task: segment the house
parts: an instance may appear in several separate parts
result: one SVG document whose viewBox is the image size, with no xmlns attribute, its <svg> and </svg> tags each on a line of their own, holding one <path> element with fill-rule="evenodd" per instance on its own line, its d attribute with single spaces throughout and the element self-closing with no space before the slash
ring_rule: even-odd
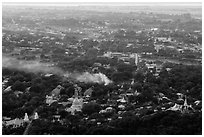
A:
<svg viewBox="0 0 204 137">
<path fill-rule="evenodd" d="M 113 108 L 112 107 L 108 107 L 104 110 L 107 112 L 112 112 L 113 110 Z"/>
<path fill-rule="evenodd" d="M 198 100 L 193 103 L 196 105 L 202 104 L 200 100 Z"/>
<path fill-rule="evenodd" d="M 66 106 L 71 103 L 69 102 L 60 102 L 57 104 L 63 104 L 61 105 Z"/>
<path fill-rule="evenodd" d="M 174 103 L 176 104 L 172 107 L 171 107 L 168 109 L 167 110 L 177 111 L 181 111 L 182 109 L 182 105 L 181 105 Z"/>
<path fill-rule="evenodd" d="M 2 83 L 3 87 L 4 86 L 8 83 L 9 79 L 10 78 L 5 78 Z"/>
<path fill-rule="evenodd" d="M 127 102 L 124 97 L 122 99 L 118 99 L 117 102 L 124 103 L 126 103 Z"/>
<path fill-rule="evenodd" d="M 90 88 L 88 89 L 84 92 L 84 96 L 87 97 L 91 97 L 93 90 L 94 89 Z"/>
<path fill-rule="evenodd" d="M 183 99 L 184 97 L 185 96 L 181 93 L 176 93 L 176 94 L 178 97 L 178 99 Z"/>
<path fill-rule="evenodd" d="M 137 96 L 141 94 L 142 93 L 140 93 L 136 90 L 135 89 L 134 95 Z"/>
<path fill-rule="evenodd" d="M 64 88 L 60 85 L 58 85 L 53 91 L 52 89 L 51 95 L 54 97 L 58 97 L 60 95 L 60 91 Z"/>
<path fill-rule="evenodd" d="M 123 105 L 119 105 L 118 108 L 122 110 L 126 109 L 125 108 L 125 106 Z"/>
<path fill-rule="evenodd" d="M 3 89 L 3 93 L 6 93 L 12 91 L 11 86 L 8 86 L 4 91 Z"/>
<path fill-rule="evenodd" d="M 106 110 L 100 110 L 99 114 L 106 113 Z"/>
<path fill-rule="evenodd" d="M 52 73 L 48 73 L 43 76 L 48 77 L 49 77 L 53 75 Z"/>
<path fill-rule="evenodd" d="M 183 53 L 184 51 L 184 49 L 178 49 L 176 50 L 180 53 Z"/>
<path fill-rule="evenodd" d="M 166 42 L 171 42 L 173 40 L 171 38 L 163 37 L 157 37 L 156 39 L 157 41 Z"/>
<path fill-rule="evenodd" d="M 57 101 L 57 100 L 53 98 L 53 96 L 46 95 L 46 104 L 50 105 L 49 106 L 53 103 Z"/>
<path fill-rule="evenodd" d="M 18 98 L 19 96 L 20 95 L 24 93 L 21 91 L 15 91 L 14 93 Z"/>
<path fill-rule="evenodd" d="M 154 47 L 157 53 L 158 53 L 160 49 L 164 48 L 164 46 L 162 45 L 154 45 Z"/>
</svg>

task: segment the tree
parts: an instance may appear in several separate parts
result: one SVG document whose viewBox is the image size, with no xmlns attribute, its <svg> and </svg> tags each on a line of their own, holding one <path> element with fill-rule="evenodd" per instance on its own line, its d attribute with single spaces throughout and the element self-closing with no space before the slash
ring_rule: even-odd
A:
<svg viewBox="0 0 204 137">
<path fill-rule="evenodd" d="M 24 91 L 26 88 L 25 83 L 21 82 L 17 80 L 12 86 L 11 89 L 15 91 L 16 90 L 20 91 Z"/>
<path fill-rule="evenodd" d="M 92 96 L 98 98 L 106 96 L 108 91 L 105 89 L 107 87 L 100 85 L 96 84 L 96 85 L 93 89 L 94 93 L 93 91 Z"/>
<path fill-rule="evenodd" d="M 90 115 L 94 113 L 96 113 L 100 111 L 100 105 L 96 103 L 92 102 L 86 104 L 84 104 L 82 110 L 83 113 L 86 114 Z"/>
<path fill-rule="evenodd" d="M 15 83 L 16 81 L 20 81 L 23 82 L 24 80 L 24 76 L 19 73 L 15 74 L 17 75 L 12 76 L 9 80 L 8 84 L 11 85 Z"/>
<path fill-rule="evenodd" d="M 42 84 L 34 84 L 36 85 L 32 85 L 29 91 L 35 93 L 43 93 L 44 91 L 44 85 Z"/>
<path fill-rule="evenodd" d="M 137 81 L 141 83 L 143 83 L 143 82 L 145 78 L 144 74 L 141 72 L 139 71 L 133 76 L 135 81 Z"/>
<path fill-rule="evenodd" d="M 60 92 L 61 95 L 64 94 L 68 95 L 69 97 L 73 96 L 73 95 L 75 91 L 75 89 L 73 85 L 72 85 L 68 87 L 62 90 L 64 91 Z"/>
<path fill-rule="evenodd" d="M 2 68 L 2 74 L 3 76 L 12 74 L 12 70 L 11 70 L 7 68 Z"/>
<path fill-rule="evenodd" d="M 156 77 L 154 77 L 152 73 L 148 72 L 146 75 L 146 81 L 152 83 L 154 83 L 156 81 Z"/>
<path fill-rule="evenodd" d="M 137 90 L 139 92 L 143 91 L 142 90 L 142 84 L 137 82 L 135 83 L 134 83 L 132 87 L 134 89 L 132 90 Z"/>
<path fill-rule="evenodd" d="M 38 96 L 34 96 L 36 97 L 31 98 L 30 102 L 29 100 L 29 105 L 34 106 L 35 106 L 35 107 L 40 105 L 42 103 L 42 99 Z"/>
<path fill-rule="evenodd" d="M 91 59 L 92 58 L 96 58 L 98 54 L 98 50 L 94 48 L 90 48 L 90 50 L 89 48 L 86 54 L 86 58 L 87 57 Z"/>
<path fill-rule="evenodd" d="M 111 79 L 116 82 L 122 82 L 130 80 L 132 77 L 132 73 L 130 72 L 115 72 L 111 75 Z"/>
<path fill-rule="evenodd" d="M 42 83 L 42 78 L 41 77 L 37 77 L 33 79 L 32 80 L 31 82 L 33 85 Z"/>
<path fill-rule="evenodd" d="M 120 63 L 122 64 L 117 65 L 117 70 L 120 72 L 132 72 L 134 69 L 132 65 L 125 64 L 123 63 L 124 64 Z"/>
</svg>

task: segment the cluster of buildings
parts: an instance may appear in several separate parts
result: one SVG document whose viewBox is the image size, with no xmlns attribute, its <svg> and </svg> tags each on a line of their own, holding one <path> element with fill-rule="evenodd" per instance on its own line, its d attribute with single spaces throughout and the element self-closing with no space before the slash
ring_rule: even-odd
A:
<svg viewBox="0 0 204 137">
<path fill-rule="evenodd" d="M 36 111 L 32 117 L 31 115 L 29 119 L 27 112 L 26 114 L 25 112 L 24 118 L 19 118 L 21 119 L 17 118 L 11 120 L 11 118 L 5 117 L 3 117 L 3 125 L 7 127 L 12 126 L 12 128 L 17 128 L 23 126 L 24 126 L 25 123 L 29 123 L 33 120 L 31 119 L 37 120 L 35 119 L 39 119 L 38 113 Z"/>
<path fill-rule="evenodd" d="M 81 87 L 79 87 L 76 85 L 74 85 L 75 89 L 75 95 L 74 93 L 73 97 L 67 99 L 67 102 L 61 102 L 57 101 L 60 99 L 60 91 L 64 88 L 60 85 L 58 85 L 51 93 L 51 95 L 46 95 L 46 103 L 49 107 L 52 103 L 57 102 L 59 104 L 63 104 L 61 105 L 66 106 L 69 104 L 72 104 L 71 107 L 66 107 L 65 110 L 65 111 L 69 112 L 73 115 L 76 113 L 74 112 L 78 112 L 82 110 L 83 102 L 84 104 L 83 100 L 84 101 L 81 95 Z M 88 91 L 86 93 L 86 97 L 88 97 L 90 93 L 87 93 Z"/>
<path fill-rule="evenodd" d="M 113 58 L 116 57 L 120 60 L 122 60 L 124 63 L 129 64 L 133 61 L 136 66 L 137 66 L 140 61 L 141 55 L 137 53 L 128 53 L 114 52 L 107 52 L 105 53 L 104 53 L 103 57 Z"/>
<path fill-rule="evenodd" d="M 148 102 L 142 105 L 139 105 L 137 101 L 133 103 L 130 103 L 129 98 L 131 96 L 139 96 L 141 93 L 136 90 L 134 91 L 131 87 L 127 88 L 124 87 L 124 84 L 119 84 L 120 88 L 115 92 L 113 93 L 109 93 L 108 91 L 108 99 L 106 103 L 104 104 L 100 104 L 101 108 L 102 108 L 99 112 L 99 114 L 113 113 L 118 114 L 118 119 L 122 118 L 122 114 L 126 112 L 128 107 L 131 106 L 135 109 L 132 109 L 136 115 L 140 115 L 146 110 L 153 110 L 154 113 L 161 110 L 162 111 L 178 111 L 182 113 L 188 113 L 193 111 L 194 112 L 195 110 L 193 106 L 188 104 L 187 100 L 187 96 L 184 95 L 180 93 L 176 93 L 178 97 L 176 101 L 168 98 L 164 94 L 160 93 L 159 93 L 157 98 L 160 105 L 159 106 L 155 106 L 150 102 Z M 51 103 L 57 102 L 57 104 L 61 104 L 64 106 L 64 110 L 71 113 L 73 115 L 77 114 L 75 113 L 77 112 L 81 112 L 84 104 L 88 103 L 95 100 L 90 100 L 90 96 L 91 98 L 93 91 L 94 93 L 93 87 L 88 88 L 83 94 L 83 96 L 81 92 L 82 88 L 78 86 L 75 83 L 74 87 L 75 91 L 73 96 L 67 99 L 67 101 L 60 101 L 60 91 L 65 88 L 60 85 L 59 85 L 54 89 L 49 93 L 51 94 L 46 95 L 46 99 L 45 103 L 49 106 L 53 104 Z M 14 128 L 24 126 L 25 123 L 29 123 L 32 119 L 38 119 L 39 117 L 36 111 L 34 115 L 35 116 L 28 117 L 27 113 L 25 113 L 25 115 L 23 119 L 21 119 L 17 118 L 12 120 L 8 118 L 3 118 L 3 123 L 6 127 L 11 126 Z M 59 119 L 62 117 L 58 114 L 57 115 L 53 115 L 53 119 L 52 122 L 58 121 L 58 122 L 62 123 L 64 121 Z M 97 119 L 90 119 L 94 122 L 98 123 L 100 126 L 101 122 L 96 120 Z M 197 101 L 193 104 L 196 105 L 201 104 L 199 103 L 201 102 Z M 105 120 L 107 121 L 111 121 L 111 117 L 110 117 Z M 135 83 L 134 79 L 130 84 L 132 85 Z M 51 76 L 51 74 L 47 74 L 47 76 Z M 7 79 L 3 82 L 6 83 Z M 179 102 L 179 101 L 184 103 L 176 103 Z"/>
<path fill-rule="evenodd" d="M 174 106 L 173 106 L 166 110 L 176 111 L 180 111 L 182 113 L 188 113 L 190 111 L 195 111 L 195 109 L 191 106 L 193 105 L 188 105 L 187 101 L 187 97 L 185 95 L 185 99 L 183 104 L 179 104 L 175 103 Z M 179 98 L 177 99 L 182 100 L 182 97 L 180 97 L 184 95 L 183 94 L 179 94 Z"/>
</svg>

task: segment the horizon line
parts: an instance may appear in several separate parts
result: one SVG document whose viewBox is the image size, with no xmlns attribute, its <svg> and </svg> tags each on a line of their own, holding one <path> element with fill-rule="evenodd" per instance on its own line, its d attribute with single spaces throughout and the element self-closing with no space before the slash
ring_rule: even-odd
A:
<svg viewBox="0 0 204 137">
<path fill-rule="evenodd" d="M 123 6 L 130 5 L 134 6 L 141 5 L 165 5 L 184 6 L 189 5 L 193 6 L 198 5 L 202 6 L 202 2 L 2 2 L 2 6 L 5 5 L 34 5 L 32 6 L 37 5 L 47 5 L 58 4 L 55 6 L 59 5 L 63 5 L 61 4 L 67 5 L 71 4 L 76 5 L 119 5 Z"/>
</svg>

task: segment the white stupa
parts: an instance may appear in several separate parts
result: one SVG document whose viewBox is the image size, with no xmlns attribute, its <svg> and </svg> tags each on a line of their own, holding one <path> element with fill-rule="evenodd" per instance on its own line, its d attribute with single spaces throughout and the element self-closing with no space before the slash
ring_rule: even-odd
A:
<svg viewBox="0 0 204 137">
<path fill-rule="evenodd" d="M 81 90 L 81 88 L 77 88 L 77 84 L 75 87 L 76 87 L 75 90 L 74 97 L 72 102 L 72 106 L 69 108 L 64 109 L 68 112 L 71 112 L 72 115 L 76 114 L 74 113 L 77 112 L 81 111 L 83 104 L 83 100 L 81 97 L 80 99 L 78 95 L 80 94 Z"/>
<path fill-rule="evenodd" d="M 29 120 L 28 115 L 29 114 L 25 113 L 24 120 L 26 122 L 30 121 Z"/>
<path fill-rule="evenodd" d="M 34 119 L 38 119 L 39 117 L 37 112 L 35 112 Z"/>
</svg>

